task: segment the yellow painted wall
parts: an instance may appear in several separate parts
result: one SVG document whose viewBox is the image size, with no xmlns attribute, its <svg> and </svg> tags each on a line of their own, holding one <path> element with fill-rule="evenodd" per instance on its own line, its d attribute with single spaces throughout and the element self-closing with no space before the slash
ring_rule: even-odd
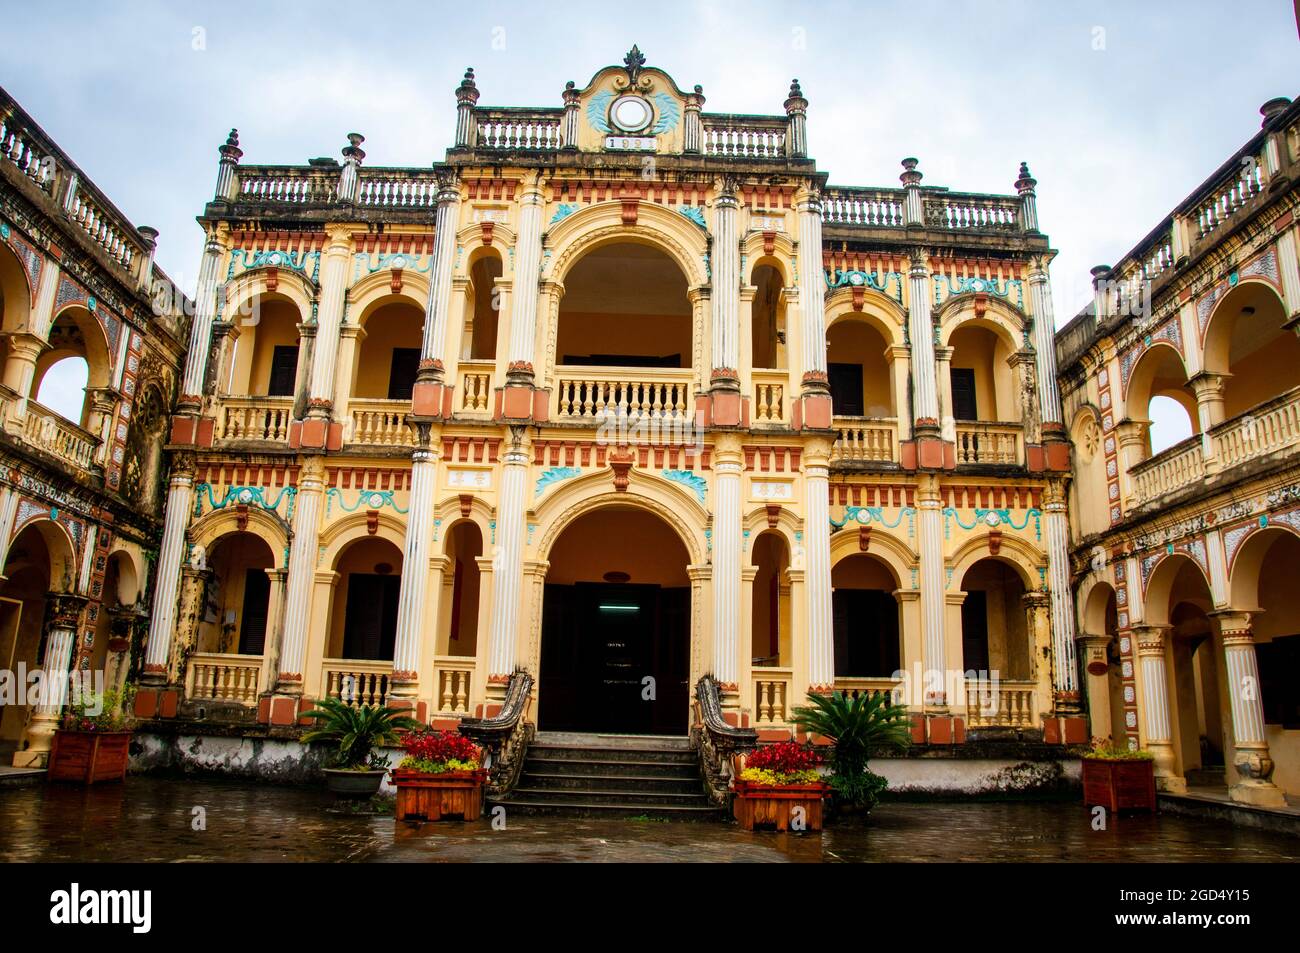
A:
<svg viewBox="0 0 1300 953">
<path fill-rule="evenodd" d="M 377 308 L 364 323 L 365 336 L 358 349 L 351 396 L 362 398 L 384 399 L 388 397 L 393 352 L 395 348 L 420 348 L 422 343 L 423 310 L 407 303 L 396 303 Z"/>
<path fill-rule="evenodd" d="M 1026 611 L 1021 599 L 1024 593 L 1023 583 L 1013 569 L 992 558 L 978 561 L 967 570 L 960 587 L 966 591 L 986 591 L 988 646 L 990 673 L 995 669 L 1003 679 L 1022 680 L 1030 677 L 1030 651 L 1026 623 Z"/>
<path fill-rule="evenodd" d="M 1300 385 L 1300 338 L 1293 333 L 1285 332 L 1277 335 L 1265 345 L 1233 363 L 1230 369 L 1232 376 L 1224 387 L 1225 419 L 1229 419 Z"/>
<path fill-rule="evenodd" d="M 216 620 L 210 621 L 202 616 L 198 631 L 197 652 L 237 652 L 239 648 L 246 572 L 250 568 L 271 568 L 274 564 L 272 553 L 264 541 L 251 533 L 235 533 L 221 539 L 207 556 L 208 566 L 219 583 L 215 604 L 217 608 Z M 267 634 L 270 639 L 273 622 L 269 617 Z"/>
<path fill-rule="evenodd" d="M 950 340 L 953 350 L 950 367 L 974 369 L 978 419 L 989 421 L 1015 419 L 1015 409 L 1009 398 L 1012 372 L 1005 362 L 1008 352 L 1006 347 L 989 329 L 973 326 L 964 326 L 954 331 Z"/>
<path fill-rule="evenodd" d="M 297 325 L 301 319 L 296 306 L 284 299 L 269 297 L 262 301 L 258 310 L 259 320 L 256 326 L 241 326 L 237 344 L 229 393 L 236 395 L 265 395 L 269 387 L 272 361 L 275 346 L 299 345 Z"/>
<path fill-rule="evenodd" d="M 556 364 L 565 363 L 566 355 L 627 354 L 657 357 L 680 354 L 679 367 L 690 367 L 692 359 L 691 320 L 686 316 L 627 314 L 566 313 L 562 307 L 557 338 Z"/>
<path fill-rule="evenodd" d="M 551 550 L 547 583 L 603 582 L 606 572 L 617 571 L 628 573 L 632 584 L 657 584 L 667 587 L 683 587 L 689 585 L 686 569 L 688 559 L 686 549 L 672 529 L 656 517 L 643 511 L 607 508 L 580 517 L 566 528 Z"/>
<path fill-rule="evenodd" d="M 827 362 L 858 364 L 863 367 L 863 405 L 866 416 L 883 417 L 896 417 L 892 401 L 893 391 L 888 363 L 885 357 L 885 339 L 875 328 L 865 322 L 843 318 L 830 327 L 827 333 Z"/>
</svg>

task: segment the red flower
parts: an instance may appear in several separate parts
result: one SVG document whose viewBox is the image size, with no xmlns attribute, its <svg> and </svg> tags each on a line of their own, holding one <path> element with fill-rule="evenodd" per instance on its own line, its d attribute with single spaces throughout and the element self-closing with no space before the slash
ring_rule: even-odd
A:
<svg viewBox="0 0 1300 953">
<path fill-rule="evenodd" d="M 786 741 L 758 748 L 746 758 L 745 764 L 746 768 L 765 769 L 780 774 L 788 774 L 815 768 L 822 760 L 815 750 L 798 744 L 792 741 Z"/>
<path fill-rule="evenodd" d="M 439 731 L 427 730 L 409 732 L 405 735 L 402 745 L 405 752 L 411 758 L 422 761 L 441 762 L 452 760 L 480 762 L 480 748 L 457 731 L 449 730 Z"/>
</svg>

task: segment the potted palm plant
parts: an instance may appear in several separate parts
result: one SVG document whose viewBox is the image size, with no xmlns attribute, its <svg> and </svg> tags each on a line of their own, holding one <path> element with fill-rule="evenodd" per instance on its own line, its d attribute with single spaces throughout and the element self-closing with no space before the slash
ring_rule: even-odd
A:
<svg viewBox="0 0 1300 953">
<path fill-rule="evenodd" d="M 1154 811 L 1156 807 L 1153 757 L 1150 752 L 1115 744 L 1109 740 L 1094 738 L 1091 750 L 1082 756 L 1082 787 L 1086 806 L 1103 806 L 1113 813 L 1128 809 Z"/>
<path fill-rule="evenodd" d="M 828 788 L 817 769 L 823 759 L 811 746 L 787 741 L 760 747 L 746 756 L 742 769 L 733 782 L 734 794 L 733 815 L 744 830 L 753 830 L 757 827 L 773 827 L 778 831 L 797 830 L 819 831 L 823 828 L 822 804 Z"/>
<path fill-rule="evenodd" d="M 341 798 L 369 798 L 377 793 L 387 771 L 387 759 L 374 749 L 383 746 L 394 746 L 400 743 L 400 731 L 421 729 L 422 724 L 406 714 L 405 710 L 386 706 L 363 704 L 354 707 L 339 699 L 327 698 L 318 701 L 314 708 L 304 713 L 304 717 L 312 718 L 317 724 L 300 737 L 303 743 L 328 742 L 336 747 L 331 766 L 324 769 L 328 788 Z"/>
<path fill-rule="evenodd" d="M 454 730 L 438 731 L 409 732 L 403 739 L 404 758 L 392 772 L 393 782 L 398 791 L 394 814 L 398 820 L 419 819 L 434 821 L 453 818 L 469 821 L 479 819 L 482 807 L 482 791 L 487 772 L 482 767 L 483 749 Z"/>
<path fill-rule="evenodd" d="M 904 748 L 911 742 L 909 716 L 905 706 L 894 704 L 888 692 L 863 692 L 851 698 L 840 691 L 829 695 L 809 694 L 810 705 L 792 708 L 792 715 L 799 728 L 815 736 L 823 736 L 833 743 L 829 758 L 833 809 L 842 815 L 868 815 L 887 786 L 888 780 L 868 770 L 868 762 L 873 751 L 883 748 Z"/>
<path fill-rule="evenodd" d="M 47 780 L 92 784 L 98 781 L 120 781 L 124 779 L 128 765 L 131 722 L 128 712 L 135 691 L 129 687 L 124 690 L 109 689 L 100 693 L 83 692 L 75 698 L 53 738 L 48 763 Z"/>
</svg>

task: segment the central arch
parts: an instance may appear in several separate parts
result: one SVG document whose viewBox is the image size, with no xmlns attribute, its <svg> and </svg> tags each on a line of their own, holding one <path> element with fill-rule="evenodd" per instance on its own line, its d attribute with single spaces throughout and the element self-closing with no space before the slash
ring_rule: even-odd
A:
<svg viewBox="0 0 1300 953">
<path fill-rule="evenodd" d="M 688 728 L 691 600 L 690 551 L 676 528 L 655 512 L 631 502 L 607 503 L 577 515 L 562 528 L 549 548 L 543 603 L 538 700 L 540 729 L 641 734 L 685 734 Z"/>
</svg>

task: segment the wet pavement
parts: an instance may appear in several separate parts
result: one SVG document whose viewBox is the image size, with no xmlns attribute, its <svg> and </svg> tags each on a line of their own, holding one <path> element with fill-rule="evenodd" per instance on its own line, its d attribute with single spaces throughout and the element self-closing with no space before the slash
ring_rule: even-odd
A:
<svg viewBox="0 0 1300 953">
<path fill-rule="evenodd" d="M 1300 861 L 1300 838 L 1177 816 L 1127 816 L 1112 820 L 1105 831 L 1092 831 L 1090 814 L 1079 803 L 888 803 L 878 808 L 867 826 L 831 827 L 820 834 L 747 833 L 723 823 L 506 817 L 505 830 L 493 830 L 490 821 L 413 825 L 395 822 L 391 816 L 342 816 L 326 813 L 334 799 L 322 789 L 214 780 L 131 777 L 125 783 L 94 786 L 39 785 L 0 789 L 0 861 L 299 862 L 375 861 L 422 862 L 491 861 L 724 861 L 793 862 L 898 861 L 1116 861 Z"/>
</svg>

